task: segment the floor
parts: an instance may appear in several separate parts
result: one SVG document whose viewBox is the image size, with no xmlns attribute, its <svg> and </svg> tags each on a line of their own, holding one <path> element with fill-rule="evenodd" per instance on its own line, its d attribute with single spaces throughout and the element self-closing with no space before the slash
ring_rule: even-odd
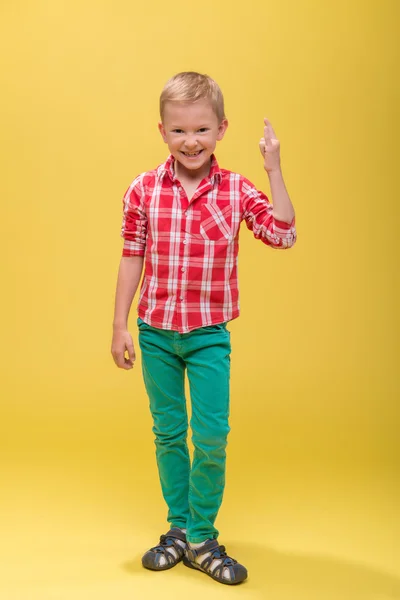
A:
<svg viewBox="0 0 400 600">
<path fill-rule="evenodd" d="M 108 453 L 106 445 L 66 452 L 48 447 L 29 456 L 28 452 L 7 462 L 3 470 L 1 499 L 0 598 L 6 600 L 149 600 L 155 598 L 175 599 L 180 596 L 213 599 L 239 597 L 247 599 L 293 600 L 380 600 L 400 598 L 399 488 L 397 475 L 388 467 L 359 468 L 329 463 L 287 464 L 267 461 L 236 471 L 237 448 L 232 453 L 224 502 L 219 518 L 220 542 L 225 544 L 230 554 L 248 567 L 248 581 L 236 587 L 224 586 L 180 564 L 171 571 L 155 573 L 142 569 L 140 555 L 155 542 L 166 527 L 164 505 L 160 497 L 153 455 L 147 451 L 135 459 L 133 443 Z"/>
</svg>

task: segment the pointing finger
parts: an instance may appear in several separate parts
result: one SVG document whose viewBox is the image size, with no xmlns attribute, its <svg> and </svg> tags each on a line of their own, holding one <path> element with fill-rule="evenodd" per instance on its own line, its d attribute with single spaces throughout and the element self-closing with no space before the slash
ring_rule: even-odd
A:
<svg viewBox="0 0 400 600">
<path fill-rule="evenodd" d="M 265 123 L 264 131 L 264 135 L 266 142 L 267 140 L 268 145 L 270 145 L 269 140 L 276 139 L 277 139 L 276 135 L 271 123 L 270 122 L 267 118 L 264 118 L 264 125 Z"/>
</svg>

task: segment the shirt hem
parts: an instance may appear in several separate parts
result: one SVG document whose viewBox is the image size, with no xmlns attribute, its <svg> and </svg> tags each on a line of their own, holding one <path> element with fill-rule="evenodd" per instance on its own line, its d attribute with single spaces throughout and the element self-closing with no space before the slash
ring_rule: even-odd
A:
<svg viewBox="0 0 400 600">
<path fill-rule="evenodd" d="M 151 323 L 145 320 L 145 314 L 138 311 L 138 315 L 140 319 L 150 326 L 159 329 L 167 331 L 176 331 L 180 333 L 189 333 L 197 329 L 201 329 L 201 328 L 220 324 L 229 322 L 239 317 L 240 315 L 240 310 L 233 313 L 228 319 L 216 319 L 210 322 L 203 323 L 198 326 L 189 327 L 184 330 L 178 328 L 173 326 L 166 328 L 162 323 L 155 321 L 151 320 Z"/>
</svg>

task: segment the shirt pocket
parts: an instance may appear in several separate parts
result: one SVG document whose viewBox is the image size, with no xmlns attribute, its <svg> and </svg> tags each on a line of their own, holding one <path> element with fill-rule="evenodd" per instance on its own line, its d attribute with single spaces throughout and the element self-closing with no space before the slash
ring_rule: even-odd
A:
<svg viewBox="0 0 400 600">
<path fill-rule="evenodd" d="M 193 238 L 198 240 L 221 241 L 233 239 L 233 225 L 232 221 L 233 217 L 232 206 L 230 202 L 218 202 L 218 204 L 206 203 L 199 206 L 191 207 L 190 216 L 187 221 L 185 227 L 185 231 Z"/>
<path fill-rule="evenodd" d="M 214 204 L 210 203 L 202 205 L 201 210 L 200 234 L 203 239 L 214 241 L 219 241 L 224 239 L 228 240 L 232 238 L 232 207 L 230 202 Z"/>
</svg>

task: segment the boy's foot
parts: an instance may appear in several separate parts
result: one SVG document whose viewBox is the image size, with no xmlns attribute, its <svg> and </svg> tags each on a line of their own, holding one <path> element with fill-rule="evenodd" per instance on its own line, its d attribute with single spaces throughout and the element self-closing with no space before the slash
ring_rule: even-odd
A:
<svg viewBox="0 0 400 600">
<path fill-rule="evenodd" d="M 165 570 L 173 567 L 182 560 L 187 544 L 186 539 L 186 535 L 180 528 L 173 528 L 164 535 L 161 535 L 159 545 L 152 548 L 145 553 L 142 558 L 142 564 L 145 568 L 153 570 Z"/>
<path fill-rule="evenodd" d="M 205 543 L 194 548 L 188 544 L 183 559 L 185 566 L 202 571 L 217 581 L 225 584 L 234 585 L 243 582 L 247 577 L 247 571 L 245 567 L 232 558 L 227 555 L 224 546 L 218 544 L 218 540 L 207 540 Z"/>
</svg>

